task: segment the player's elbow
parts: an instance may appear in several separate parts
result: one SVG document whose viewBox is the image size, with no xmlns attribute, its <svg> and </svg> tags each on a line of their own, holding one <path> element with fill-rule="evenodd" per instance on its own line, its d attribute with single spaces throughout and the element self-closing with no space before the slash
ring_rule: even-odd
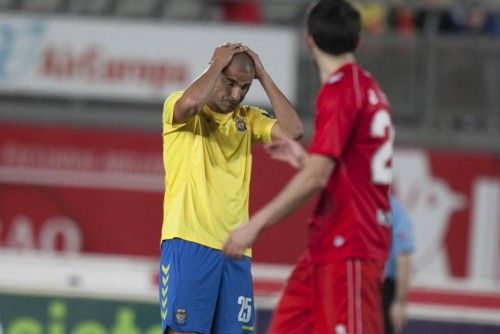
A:
<svg viewBox="0 0 500 334">
<path fill-rule="evenodd" d="M 181 109 L 185 110 L 188 117 L 192 116 L 198 112 L 201 108 L 202 106 L 199 100 L 198 100 L 194 98 L 188 97 L 181 103 L 183 104 L 183 108 Z"/>
<path fill-rule="evenodd" d="M 198 113 L 202 106 L 200 102 L 196 99 L 188 96 L 184 96 L 177 102 L 176 107 L 176 116 L 181 119 L 186 119 L 191 117 Z"/>
</svg>

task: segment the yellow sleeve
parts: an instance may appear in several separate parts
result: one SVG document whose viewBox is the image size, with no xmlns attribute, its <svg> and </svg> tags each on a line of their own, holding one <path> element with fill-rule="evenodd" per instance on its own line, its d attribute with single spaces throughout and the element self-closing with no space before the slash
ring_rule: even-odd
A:
<svg viewBox="0 0 500 334">
<path fill-rule="evenodd" d="M 271 132 L 272 128 L 277 121 L 275 118 L 266 111 L 262 109 L 254 107 L 250 107 L 250 113 L 252 121 L 252 142 L 257 143 L 267 143 L 271 142 Z"/>
<path fill-rule="evenodd" d="M 180 98 L 183 95 L 184 91 L 176 91 L 169 95 L 166 100 L 163 107 L 163 114 L 162 118 L 163 128 L 163 134 L 167 133 L 172 132 L 182 127 L 191 121 L 191 119 L 184 123 L 173 123 L 174 108 L 175 104 Z"/>
</svg>

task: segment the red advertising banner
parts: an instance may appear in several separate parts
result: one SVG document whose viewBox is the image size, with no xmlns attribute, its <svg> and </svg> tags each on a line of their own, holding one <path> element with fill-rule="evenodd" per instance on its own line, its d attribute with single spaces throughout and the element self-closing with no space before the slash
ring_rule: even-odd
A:
<svg viewBox="0 0 500 334">
<path fill-rule="evenodd" d="M 7 124 L 0 124 L 0 247 L 40 249 L 58 251 L 157 256 L 162 218 L 162 205 L 164 185 L 160 133 L 92 129 L 47 127 Z M 435 151 L 415 149 L 401 149 L 396 152 L 394 164 L 395 181 L 394 188 L 414 220 L 417 245 L 415 264 L 418 273 L 435 277 L 461 277 L 500 278 L 500 267 L 496 260 L 500 251 L 500 158 L 489 154 Z M 292 264 L 306 246 L 308 221 L 315 202 L 311 200 L 308 205 L 282 223 L 265 232 L 254 247 L 254 261 L 264 263 Z M 258 146 L 255 150 L 250 203 L 252 212 L 272 198 L 294 173 L 293 169 L 282 163 L 271 160 Z"/>
<path fill-rule="evenodd" d="M 156 255 L 158 250 L 162 211 L 163 171 L 161 156 L 161 136 L 142 133 L 42 127 L 0 124 L 0 245 L 6 247 L 122 254 L 129 255 Z"/>
</svg>

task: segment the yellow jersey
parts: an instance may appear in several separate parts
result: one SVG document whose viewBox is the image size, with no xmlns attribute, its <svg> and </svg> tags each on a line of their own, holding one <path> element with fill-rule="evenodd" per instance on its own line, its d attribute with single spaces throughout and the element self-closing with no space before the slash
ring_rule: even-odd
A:
<svg viewBox="0 0 500 334">
<path fill-rule="evenodd" d="M 163 110 L 163 158 L 165 173 L 164 215 L 162 229 L 162 240 L 179 238 L 217 249 L 221 249 L 230 232 L 238 225 L 247 221 L 252 159 L 251 143 L 266 143 L 271 141 L 271 130 L 276 121 L 265 111 L 255 107 L 240 105 L 233 112 L 226 114 L 214 112 L 206 106 L 196 115 L 185 123 L 173 124 L 173 111 L 176 102 L 184 93 L 180 91 L 172 94 L 166 99 Z M 247 249 L 245 255 L 251 256 L 251 250 Z"/>
</svg>

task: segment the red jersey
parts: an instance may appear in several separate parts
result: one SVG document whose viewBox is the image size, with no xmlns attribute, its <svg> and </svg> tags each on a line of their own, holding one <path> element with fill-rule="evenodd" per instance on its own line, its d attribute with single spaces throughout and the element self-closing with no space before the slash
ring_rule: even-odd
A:
<svg viewBox="0 0 500 334">
<path fill-rule="evenodd" d="M 321 195 L 311 223 L 309 245 L 312 261 L 316 263 L 326 263 L 353 258 L 385 261 L 390 245 L 389 187 L 392 180 L 392 157 L 394 132 L 391 121 L 390 108 L 387 98 L 373 78 L 356 64 L 348 64 L 343 66 L 329 77 L 319 92 L 316 102 L 315 130 L 309 152 L 313 154 L 317 154 L 330 157 L 336 161 L 336 165 L 326 187 Z"/>
</svg>

